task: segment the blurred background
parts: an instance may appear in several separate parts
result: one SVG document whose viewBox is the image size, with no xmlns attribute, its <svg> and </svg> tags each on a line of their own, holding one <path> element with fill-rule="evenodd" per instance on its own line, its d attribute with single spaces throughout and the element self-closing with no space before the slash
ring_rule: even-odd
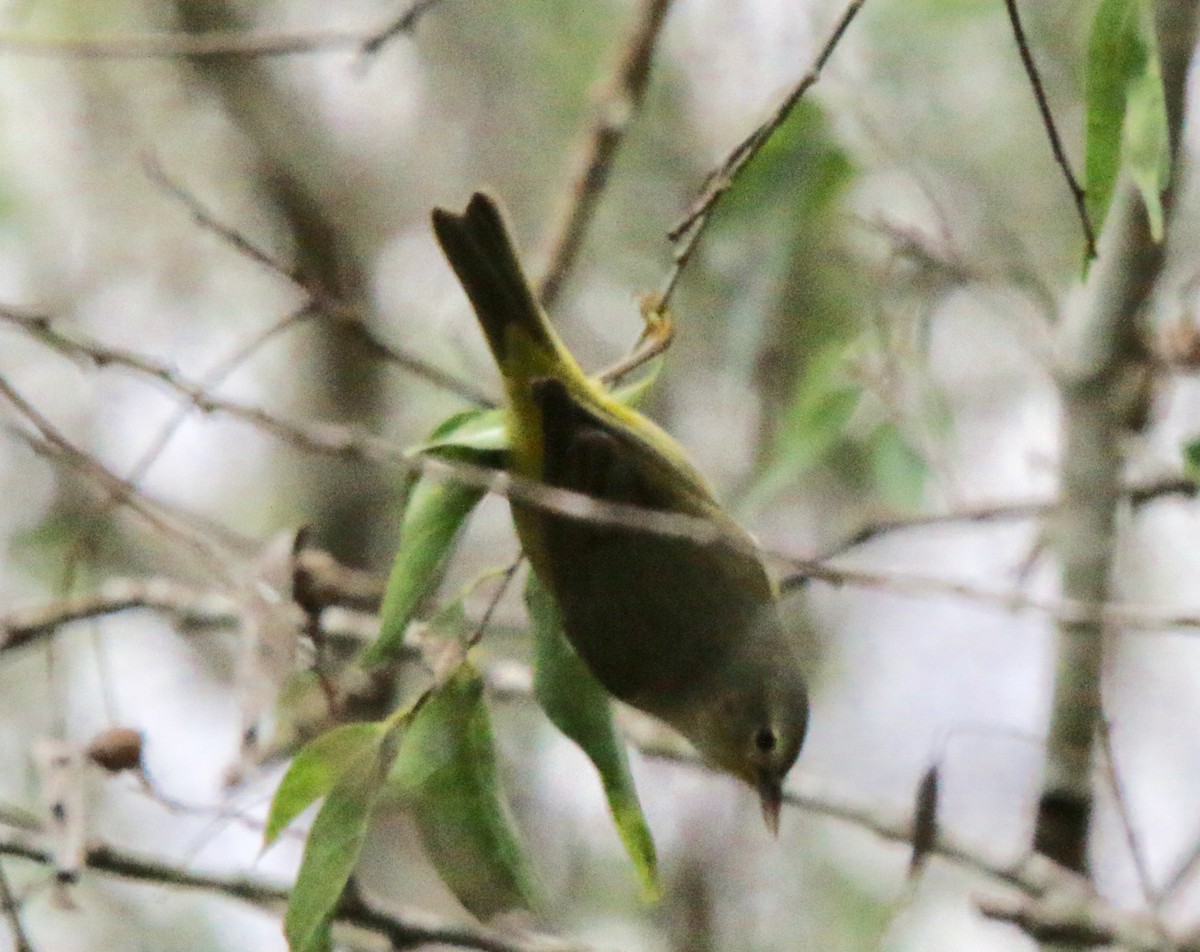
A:
<svg viewBox="0 0 1200 952">
<path fill-rule="evenodd" d="M 186 401 L 163 377 L 199 381 L 209 393 L 303 425 L 351 424 L 401 447 L 417 444 L 442 418 L 500 390 L 483 340 L 428 228 L 433 205 L 459 208 L 483 184 L 503 196 L 535 274 L 543 266 L 639 5 L 624 0 L 443 0 L 370 55 L 348 40 L 281 56 L 88 56 L 56 44 L 68 38 L 251 31 L 257 36 L 368 35 L 403 11 L 385 0 L 11 0 L 0 25 L 0 377 L 66 441 L 244 555 L 305 523 L 315 544 L 352 568 L 387 573 L 405 484 L 398 468 L 318 453 L 224 413 L 191 411 L 162 439 Z M 1059 457 L 1054 338 L 1080 279 L 1080 226 L 1040 124 L 1001 3 L 991 0 L 871 0 L 818 83 L 720 207 L 673 301 L 679 331 L 646 408 L 685 444 L 731 508 L 774 554 L 807 557 L 838 549 L 853 532 L 882 521 L 1054 498 Z M 661 855 L 666 896 L 657 908 L 643 904 L 588 762 L 528 704 L 493 705 L 503 782 L 549 904 L 541 927 L 601 949 L 660 950 L 1023 948 L 1029 940 L 976 914 L 970 897 L 999 884 L 938 858 L 910 886 L 907 850 L 848 823 L 790 808 L 777 841 L 764 832 L 752 794 L 727 780 L 635 755 L 635 776 Z M 811 733 L 794 778 L 821 784 L 889 821 L 904 822 L 922 772 L 940 762 L 945 829 L 999 863 L 1023 855 L 1032 832 L 1052 678 L 1053 618 L 939 590 L 809 583 L 786 602 L 814 689 Z M 230 629 L 183 630 L 159 611 L 132 611 L 74 623 L 0 654 L 0 799 L 6 814 L 39 809 L 31 745 L 48 734 L 83 743 L 112 723 L 144 731 L 146 770 L 173 808 L 126 777 L 88 779 L 91 836 L 183 868 L 288 881 L 301 854 L 296 838 L 259 857 L 259 832 L 220 809 L 262 816 L 280 767 L 264 766 L 231 793 L 223 785 L 238 755 L 237 638 Z M 641 331 L 637 295 L 659 288 L 672 258 L 666 235 L 702 189 L 706 175 L 811 66 L 843 4 L 676 0 L 663 27 L 648 89 L 552 316 L 584 367 L 600 370 L 623 356 Z M 157 577 L 217 588 L 209 563 L 176 537 L 120 507 L 10 399 L 0 434 L 0 582 L 5 612 L 90 591 L 117 577 Z M 1166 878 L 1200 835 L 1194 788 L 1200 750 L 1185 725 L 1200 715 L 1194 629 L 1127 635 L 1111 652 L 1104 688 L 1119 776 L 1152 872 Z M 85 874 L 66 909 L 45 867 L 4 860 L 35 949 L 283 950 L 278 916 L 216 895 Z M 960 519 L 888 532 L 839 554 L 836 566 L 1053 600 L 1058 584 L 1047 521 Z M 1123 515 L 1118 593 L 1158 613 L 1196 611 L 1196 505 L 1170 496 Z M 1027 32 L 1070 156 L 1082 150 L 1082 62 L 1093 3 L 1026 4 Z M 384 906 L 466 921 L 399 813 L 382 819 L 362 861 L 362 887 Z M 1187 377 L 1157 379 L 1149 421 L 1127 444 L 1130 478 L 1172 477 L 1182 470 L 1180 446 L 1200 428 L 1200 393 Z M 1168 268 L 1150 323 L 1190 327 L 1195 300 L 1193 195 L 1178 200 Z M 447 591 L 509 561 L 517 549 L 503 499 L 485 501 L 448 569 Z M 1137 905 L 1135 868 L 1105 780 L 1094 851 L 1099 886 L 1120 905 Z M 503 601 L 484 647 L 489 657 L 528 655 L 519 596 Z M 93 359 L 50 346 L 32 316 L 91 349 Z M 1189 883 L 1166 904 L 1169 919 L 1188 921 Z M 334 302 L 346 321 L 304 306 L 315 295 Z M 156 378 L 125 365 L 133 354 L 165 368 Z M 478 617 L 491 590 L 482 588 L 467 604 Z"/>
</svg>

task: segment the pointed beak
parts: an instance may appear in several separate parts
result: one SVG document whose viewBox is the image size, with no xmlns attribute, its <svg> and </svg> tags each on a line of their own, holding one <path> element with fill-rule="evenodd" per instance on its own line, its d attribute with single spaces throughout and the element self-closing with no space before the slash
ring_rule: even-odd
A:
<svg viewBox="0 0 1200 952">
<path fill-rule="evenodd" d="M 760 798 L 761 809 L 764 821 L 769 831 L 774 837 L 778 837 L 781 811 L 783 800 L 782 782 L 776 778 L 764 774 L 759 777 L 756 787 Z"/>
</svg>

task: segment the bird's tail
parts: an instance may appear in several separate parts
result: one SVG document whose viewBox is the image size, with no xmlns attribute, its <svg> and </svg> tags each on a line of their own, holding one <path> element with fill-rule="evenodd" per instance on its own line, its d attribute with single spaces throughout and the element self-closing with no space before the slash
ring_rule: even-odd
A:
<svg viewBox="0 0 1200 952">
<path fill-rule="evenodd" d="M 510 384 L 540 376 L 560 376 L 581 372 L 552 329 L 525 276 L 503 214 L 496 200 L 486 193 L 476 192 L 461 215 L 436 207 L 432 213 L 433 228 L 438 241 L 470 300 L 501 372 Z"/>
</svg>

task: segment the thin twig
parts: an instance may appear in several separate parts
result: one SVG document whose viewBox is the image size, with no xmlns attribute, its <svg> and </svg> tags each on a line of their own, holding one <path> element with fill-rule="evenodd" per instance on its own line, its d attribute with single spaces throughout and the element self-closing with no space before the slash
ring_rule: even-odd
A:
<svg viewBox="0 0 1200 952">
<path fill-rule="evenodd" d="M 660 306 L 668 303 L 682 272 L 691 258 L 717 204 L 747 165 L 788 118 L 807 91 L 817 82 L 825 65 L 866 0 L 850 0 L 809 72 L 804 75 L 765 121 L 731 151 L 720 167 L 711 173 L 704 192 L 685 216 L 669 233 L 670 240 L 675 243 L 674 261 L 658 294 L 658 302 Z"/>
<path fill-rule="evenodd" d="M 1112 724 L 1106 720 L 1099 727 L 1099 740 L 1108 768 L 1108 779 L 1124 835 L 1144 899 L 1151 908 L 1158 910 L 1162 904 L 1162 892 L 1155 886 L 1149 867 L 1149 863 L 1135 830 L 1133 814 L 1117 763 L 1112 737 Z"/>
<path fill-rule="evenodd" d="M 12 888 L 4 865 L 0 862 L 0 908 L 12 934 L 14 952 L 33 952 L 33 947 L 24 928 L 21 918 L 18 900 Z"/>
<path fill-rule="evenodd" d="M 0 616 L 0 651 L 20 647 L 64 625 L 83 619 L 98 618 L 132 609 L 147 608 L 179 616 L 189 625 L 204 626 L 238 624 L 237 602 L 224 592 L 211 592 L 165 577 L 153 577 L 144 579 L 109 578 L 91 592 L 58 598 L 48 602 L 11 609 Z"/>
<path fill-rule="evenodd" d="M 287 421 L 260 408 L 213 396 L 202 385 L 176 372 L 171 366 L 134 352 L 117 349 L 85 338 L 68 336 L 54 329 L 46 319 L 0 307 L 0 320 L 26 327 L 47 345 L 70 357 L 85 359 L 99 366 L 117 365 L 144 375 L 186 397 L 200 411 L 226 414 L 301 449 L 355 460 L 393 465 L 411 473 L 451 480 L 577 520 L 690 540 L 701 545 L 749 546 L 741 537 L 731 536 L 709 519 L 604 500 L 465 461 L 414 453 L 357 428 L 338 425 L 308 426 Z M 105 470 L 108 484 L 124 486 L 131 494 L 135 489 Z"/>
<path fill-rule="evenodd" d="M 417 0 L 406 12 L 377 28 L 353 30 L 315 29 L 291 31 L 226 31 L 131 34 L 100 37 L 39 37 L 12 31 L 0 31 L 0 52 L 19 55 L 72 59 L 223 58 L 264 58 L 357 50 L 364 54 L 374 54 L 395 37 L 413 32 L 421 16 L 433 8 L 441 0 Z"/>
<path fill-rule="evenodd" d="M 335 912 L 335 922 L 370 930 L 387 936 L 398 949 L 428 944 L 495 952 L 578 952 L 579 946 L 539 936 L 522 939 L 484 928 L 446 924 L 430 917 L 423 921 L 414 916 L 397 917 L 356 902 L 343 904 Z M 189 871 L 157 858 L 107 846 L 101 846 L 88 850 L 86 869 L 144 883 L 215 893 L 265 907 L 276 907 L 289 901 L 289 890 L 284 886 L 253 876 L 225 876 Z M 51 854 L 20 839 L 0 839 L 0 854 L 16 857 L 46 866 L 54 865 Z"/>
<path fill-rule="evenodd" d="M 580 171 L 575 179 L 570 203 L 557 233 L 546 269 L 538 285 L 538 298 L 548 310 L 553 308 L 575 262 L 625 136 L 644 99 L 656 46 L 672 0 L 643 0 L 637 19 L 637 24 L 627 43 L 618 68 L 600 98 L 596 122 L 590 132 Z"/>
<path fill-rule="evenodd" d="M 931 854 L 1019 890 L 1027 899 L 1044 901 L 1047 910 L 1026 905 L 1030 923 L 1050 922 L 1060 906 L 1070 918 L 1060 916 L 1060 922 L 1082 933 L 1090 929 L 1122 945 L 1145 952 L 1200 952 L 1200 936 L 1181 942 L 1165 941 L 1157 924 L 1138 913 L 1117 909 L 1098 895 L 1086 879 L 1040 855 L 1030 854 L 1012 864 L 995 860 L 955 840 L 953 836 L 943 831 L 931 847 Z M 872 807 L 832 791 L 811 778 L 802 776 L 785 790 L 784 803 L 809 813 L 842 821 L 870 832 L 888 842 L 911 845 L 913 830 L 911 817 L 889 820 Z M 686 765 L 695 769 L 712 771 L 694 755 L 671 744 L 634 737 L 633 742 L 643 755 Z M 1055 907 L 1054 899 L 1066 900 Z M 986 902 L 981 900 L 980 905 L 991 909 Z"/>
<path fill-rule="evenodd" d="M 148 375 L 187 396 L 199 409 L 226 413 L 280 439 L 307 450 L 378 463 L 387 463 L 432 477 L 450 479 L 576 519 L 689 540 L 705 546 L 731 541 L 708 520 L 606 501 L 476 465 L 429 456 L 415 455 L 376 437 L 342 426 L 307 427 L 284 421 L 259 408 L 211 397 L 203 388 L 146 357 L 68 338 L 42 322 L 38 327 L 42 338 L 65 353 L 90 359 L 101 365 L 115 363 Z M 797 569 L 780 584 L 784 592 L 795 590 L 814 580 L 837 586 L 863 587 L 913 596 L 949 595 L 1011 610 L 1035 610 L 1063 622 L 1077 623 L 1100 620 L 1132 630 L 1165 630 L 1200 626 L 1200 620 L 1193 614 L 1158 615 L 1136 606 L 1033 599 L 1022 594 L 983 589 L 968 583 L 851 569 L 831 565 L 824 561 L 777 554 Z M 15 319 L 0 308 L 0 319 Z"/>
<path fill-rule="evenodd" d="M 146 173 L 166 194 L 184 206 L 199 227 L 210 232 L 227 244 L 237 253 L 282 278 L 307 295 L 310 306 L 338 325 L 352 331 L 377 357 L 391 363 L 437 387 L 452 393 L 477 406 L 492 407 L 496 403 L 477 386 L 379 338 L 369 327 L 359 311 L 277 259 L 237 230 L 223 222 L 185 188 L 169 176 L 153 156 L 145 156 L 144 163 Z"/>
<path fill-rule="evenodd" d="M 501 573 L 501 580 L 492 595 L 480 620 L 472 634 L 465 644 L 468 649 L 477 645 L 482 639 L 500 602 L 508 590 L 519 568 L 525 560 L 525 555 L 517 555 Z"/>
<path fill-rule="evenodd" d="M 943 832 L 931 847 L 931 855 L 1014 888 L 1030 898 L 1049 902 L 1057 897 L 1072 900 L 1065 905 L 1077 927 L 1094 927 L 1137 950 L 1176 948 L 1180 952 L 1200 952 L 1200 937 L 1168 947 L 1155 926 L 1139 913 L 1118 910 L 1096 894 L 1089 881 L 1041 856 L 1031 854 L 1012 862 L 995 859 L 961 843 L 949 832 Z M 88 868 L 146 882 L 214 892 L 260 905 L 275 906 L 288 900 L 287 889 L 255 877 L 229 877 L 191 873 L 165 861 L 105 847 L 89 851 Z M 831 788 L 812 776 L 800 775 L 790 783 L 783 802 L 807 813 L 847 823 L 894 844 L 910 846 L 913 832 L 910 816 L 889 819 L 875 806 Z M 408 930 L 401 937 L 406 943 L 438 942 L 470 948 L 528 952 L 523 945 L 482 945 L 477 942 L 493 933 L 458 930 L 407 916 L 380 930 L 392 936 L 391 927 Z M 713 771 L 694 754 L 669 741 L 635 733 L 626 736 L 643 755 L 707 773 Z M 0 855 L 11 855 L 49 866 L 52 857 L 28 843 L 28 835 L 0 839 Z M 506 676 L 493 695 L 499 700 L 525 700 L 533 688 L 527 668 L 522 679 Z M 339 920 L 372 928 L 385 925 L 350 904 L 339 910 Z M 0 815 L 13 812 L 0 805 Z"/>
<path fill-rule="evenodd" d="M 996 503 L 990 503 L 939 513 L 884 518 L 866 524 L 839 540 L 822 548 L 818 561 L 834 557 L 883 536 L 896 532 L 945 525 L 1015 521 L 1040 518 L 1051 514 L 1061 506 L 1061 500 L 1050 498 L 1033 498 Z M 1122 492 L 1132 506 L 1138 507 L 1155 500 L 1170 496 L 1195 497 L 1200 491 L 1200 484 L 1188 477 L 1174 475 L 1127 485 Z"/>
<path fill-rule="evenodd" d="M 1021 60 L 1034 94 L 1043 124 L 1046 130 L 1056 163 L 1062 172 L 1072 196 L 1084 235 L 1087 260 L 1096 257 L 1096 235 L 1086 207 L 1086 191 L 1079 183 L 1072 170 L 1054 121 L 1040 76 L 1037 69 L 1022 25 L 1016 0 L 1005 0 L 1005 5 Z"/>
<path fill-rule="evenodd" d="M 640 303 L 644 325 L 643 331 L 632 350 L 618 362 L 598 375 L 600 381 L 609 386 L 616 384 L 634 371 L 665 352 L 674 340 L 675 330 L 674 321 L 669 310 L 665 308 L 654 309 L 655 302 L 650 295 L 644 295 Z"/>
<path fill-rule="evenodd" d="M 188 531 L 170 522 L 160 513 L 147 506 L 141 499 L 136 487 L 114 475 L 95 458 L 72 444 L 57 428 L 4 379 L 0 376 L 0 393 L 38 432 L 42 439 L 57 451 L 70 458 L 94 481 L 104 486 L 111 498 L 118 498 L 163 534 L 175 539 L 199 557 L 215 577 L 229 581 L 228 555 L 212 540 L 192 531 Z"/>
<path fill-rule="evenodd" d="M 410 7 L 392 21 L 384 25 L 362 42 L 361 54 L 365 56 L 374 56 L 390 41 L 402 35 L 412 34 L 421 18 L 443 0 L 414 0 Z"/>
<path fill-rule="evenodd" d="M 1166 879 L 1160 892 L 1164 903 L 1175 895 L 1179 890 L 1191 877 L 1200 864 L 1200 841 L 1197 841 L 1189 850 L 1187 854 L 1179 861 L 1174 872 Z"/>
<path fill-rule="evenodd" d="M 796 570 L 779 581 L 781 592 L 785 595 L 798 591 L 814 581 L 837 587 L 863 588 L 909 597 L 948 596 L 995 607 L 1008 612 L 1033 611 L 1047 616 L 1060 624 L 1100 624 L 1135 632 L 1162 632 L 1200 628 L 1200 612 L 1161 614 L 1146 606 L 1116 602 L 1098 603 L 1067 599 L 1044 599 L 1032 597 L 1020 592 L 1006 592 L 942 578 L 848 568 L 814 560 L 803 560 L 777 552 L 767 552 L 771 556 L 794 566 Z"/>
<path fill-rule="evenodd" d="M 1177 940 L 1169 935 L 1150 917 L 1125 912 L 1092 900 L 1091 894 L 1062 897 L 1052 894 L 1046 897 L 1021 896 L 1013 897 L 990 896 L 977 898 L 976 907 L 982 916 L 992 921 L 1013 925 L 1038 942 L 1051 947 L 1077 950 L 1113 946 L 1134 952 L 1192 952 L 1199 947 L 1195 938 Z"/>
</svg>

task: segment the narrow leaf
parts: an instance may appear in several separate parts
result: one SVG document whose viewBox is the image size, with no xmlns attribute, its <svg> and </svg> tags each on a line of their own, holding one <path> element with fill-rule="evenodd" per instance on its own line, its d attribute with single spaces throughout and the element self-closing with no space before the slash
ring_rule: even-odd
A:
<svg viewBox="0 0 1200 952">
<path fill-rule="evenodd" d="M 824 462 L 843 437 L 847 425 L 861 400 L 861 388 L 849 381 L 844 371 L 849 345 L 837 340 L 814 354 L 809 361 L 785 423 L 776 440 L 770 460 L 740 506 L 744 517 L 759 511 L 771 502 L 777 494 L 796 484 L 800 478 Z"/>
<path fill-rule="evenodd" d="M 872 433 L 869 444 L 876 486 L 879 493 L 888 503 L 903 511 L 910 511 L 919 507 L 924 492 L 928 471 L 927 463 L 915 450 L 897 425 L 889 422 L 881 425 Z"/>
<path fill-rule="evenodd" d="M 408 625 L 424 599 L 436 585 L 463 524 L 483 494 L 482 490 L 451 481 L 422 479 L 418 482 L 409 499 L 401 525 L 400 540 L 386 588 L 380 613 L 381 630 L 378 640 L 363 653 L 364 665 L 378 664 L 396 656 L 403 644 Z"/>
<path fill-rule="evenodd" d="M 270 846 L 284 829 L 302 812 L 318 799 L 328 794 L 353 761 L 379 748 L 379 725 L 372 723 L 356 723 L 332 729 L 305 745 L 294 757 L 273 798 L 264 833 L 264 848 Z"/>
<path fill-rule="evenodd" d="M 469 410 L 453 415 L 436 428 L 427 441 L 414 448 L 413 452 L 422 453 L 450 450 L 464 450 L 479 453 L 502 453 L 508 450 L 508 438 L 506 424 L 506 411 L 502 408 L 484 410 Z M 494 464 L 499 465 L 499 460 L 492 460 Z"/>
<path fill-rule="evenodd" d="M 373 743 L 359 747 L 356 753 L 340 764 L 339 774 L 315 820 L 307 840 L 301 866 L 289 900 L 283 926 L 292 952 L 326 952 L 330 947 L 330 926 L 338 903 L 357 862 L 376 801 L 383 784 L 391 731 L 387 724 L 372 724 Z"/>
<path fill-rule="evenodd" d="M 513 908 L 531 908 L 537 903 L 527 865 L 511 819 L 498 789 L 493 739 L 488 712 L 482 696 L 482 679 L 470 665 L 466 663 L 420 707 L 407 732 L 388 776 L 392 786 L 409 805 L 425 850 L 445 883 L 469 911 L 482 920 Z"/>
<path fill-rule="evenodd" d="M 1122 154 L 1131 177 L 1139 189 L 1147 211 L 1152 238 L 1159 243 L 1163 238 L 1163 218 L 1162 195 L 1167 186 L 1170 173 L 1170 147 L 1168 125 L 1157 43 L 1151 10 L 1142 2 L 1141 35 L 1145 51 L 1142 69 L 1130 82 L 1128 89 Z"/>
<path fill-rule="evenodd" d="M 1141 0 L 1101 0 L 1093 21 L 1087 56 L 1086 83 L 1087 144 L 1085 161 L 1087 190 L 1086 206 L 1094 228 L 1099 233 L 1109 208 L 1120 169 L 1126 113 L 1129 103 L 1129 88 L 1132 81 L 1147 70 L 1148 53 L 1141 27 Z"/>
<path fill-rule="evenodd" d="M 628 763 L 626 750 L 615 728 L 608 696 L 565 638 L 553 598 L 532 572 L 526 587 L 525 596 L 535 640 L 535 696 L 552 723 L 583 750 L 598 770 L 617 830 L 638 873 L 644 895 L 651 901 L 658 900 L 660 893 L 655 847 L 639 801 Z"/>
</svg>

